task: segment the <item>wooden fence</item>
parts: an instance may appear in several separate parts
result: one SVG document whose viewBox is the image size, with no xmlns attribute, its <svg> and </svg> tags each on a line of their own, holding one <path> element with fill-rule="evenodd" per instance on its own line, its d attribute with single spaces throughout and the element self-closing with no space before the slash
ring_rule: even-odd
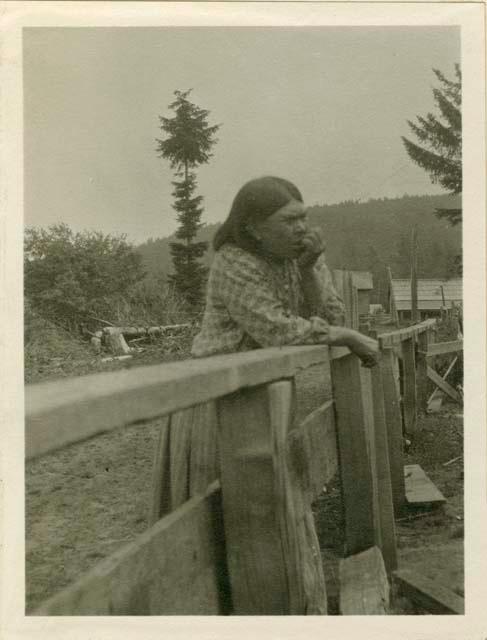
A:
<svg viewBox="0 0 487 640">
<path fill-rule="evenodd" d="M 425 373 L 420 354 L 416 374 L 415 343 L 425 351 L 434 320 L 380 336 L 381 356 L 379 366 L 367 370 L 347 349 L 319 346 L 275 348 L 93 375 L 29 386 L 26 392 L 26 453 L 28 460 L 126 425 L 138 423 L 141 430 L 149 420 L 165 415 L 155 455 L 153 487 L 148 530 L 35 610 L 34 615 L 149 615 L 234 614 L 238 615 L 323 614 L 327 612 L 326 583 L 310 505 L 339 469 L 344 504 L 346 557 L 340 569 L 342 614 L 387 612 L 387 576 L 397 567 L 394 518 L 406 501 L 403 461 L 398 347 L 403 361 L 403 394 L 405 426 L 413 431 L 418 403 L 417 382 Z M 296 375 L 312 365 L 322 365 L 332 379 L 331 398 L 299 422 L 296 418 Z M 373 599 L 362 583 L 373 575 L 383 577 Z"/>
</svg>

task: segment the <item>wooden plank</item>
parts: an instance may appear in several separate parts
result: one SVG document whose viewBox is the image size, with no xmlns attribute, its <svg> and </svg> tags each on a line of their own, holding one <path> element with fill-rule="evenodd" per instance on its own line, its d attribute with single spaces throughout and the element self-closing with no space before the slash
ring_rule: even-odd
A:
<svg viewBox="0 0 487 640">
<path fill-rule="evenodd" d="M 436 324 L 436 319 L 428 319 L 412 326 L 396 330 L 392 332 L 383 333 L 378 336 L 378 339 L 381 347 L 390 347 L 398 344 L 404 340 L 415 336 L 429 329 L 433 328 Z"/>
<path fill-rule="evenodd" d="M 334 360 L 331 364 L 334 396 L 336 409 L 336 424 L 339 448 L 340 469 L 345 516 L 345 537 L 347 554 L 354 554 L 375 545 L 373 510 L 373 496 L 372 475 L 367 452 L 367 441 L 362 392 L 361 366 L 358 358 L 352 354 L 339 360 Z"/>
<path fill-rule="evenodd" d="M 371 369 L 360 366 L 361 390 L 363 411 L 366 439 L 366 454 L 371 472 L 372 484 L 373 510 L 374 534 L 374 544 L 380 548 L 382 547 L 380 515 L 379 485 L 377 471 L 374 414 L 373 394 L 372 390 Z"/>
<path fill-rule="evenodd" d="M 302 369 L 328 361 L 331 353 L 340 357 L 349 351 L 344 348 L 334 350 L 318 345 L 255 350 L 243 353 L 140 367 L 122 371 L 92 374 L 64 380 L 29 385 L 26 390 L 26 457 L 31 458 L 128 424 L 165 415 L 232 393 L 242 387 L 261 384 L 292 376 Z"/>
<path fill-rule="evenodd" d="M 272 438 L 273 460 L 277 485 L 276 497 L 281 543 L 287 568 L 290 602 L 290 611 L 308 615 L 327 615 L 327 597 L 320 550 L 310 501 L 302 488 L 303 482 L 298 480 L 298 474 L 287 464 L 289 447 L 289 436 L 294 423 L 295 407 L 295 389 L 294 382 L 282 381 L 268 385 L 269 409 L 270 423 Z"/>
<path fill-rule="evenodd" d="M 305 418 L 297 428 L 292 430 L 288 437 L 288 442 L 291 463 L 294 467 L 297 475 L 300 479 L 304 491 L 310 503 L 320 495 L 325 484 L 333 478 L 338 468 L 338 458 L 334 412 L 334 401 L 328 401 L 319 407 Z"/>
<path fill-rule="evenodd" d="M 161 419 L 161 424 L 159 432 L 158 441 L 155 451 L 153 467 L 151 501 L 149 507 L 148 522 L 150 527 L 154 524 L 163 516 L 170 512 L 171 508 L 170 477 L 170 452 L 169 445 L 170 423 L 170 417 L 166 416 Z"/>
<path fill-rule="evenodd" d="M 435 384 L 437 386 L 455 401 L 461 404 L 461 397 L 459 393 L 448 383 L 434 370 L 428 366 L 427 371 L 428 376 Z"/>
<path fill-rule="evenodd" d="M 279 506 L 293 504 L 279 489 L 286 486 L 285 478 L 276 475 L 267 388 L 260 386 L 241 390 L 218 401 L 219 429 L 219 445 L 221 453 L 221 477 L 223 496 L 225 529 L 228 548 L 228 562 L 235 615 L 271 615 L 299 613 L 291 610 L 295 607 L 302 613 L 304 606 L 302 594 L 304 590 L 299 581 L 299 571 L 295 570 L 291 583 L 287 580 L 292 559 L 286 558 L 284 553 L 294 546 L 292 540 L 296 534 L 293 526 L 289 533 L 289 542 L 283 547 L 278 523 L 280 518 L 277 512 Z"/>
<path fill-rule="evenodd" d="M 392 492 L 395 516 L 399 515 L 405 503 L 405 489 L 402 422 L 398 384 L 396 377 L 397 359 L 392 348 L 383 350 L 380 362 L 384 400 L 385 420 L 387 427 L 387 440 Z"/>
<path fill-rule="evenodd" d="M 433 357 L 439 355 L 461 351 L 463 350 L 463 340 L 455 340 L 457 341 L 444 342 L 440 342 L 428 345 L 427 353 L 427 357 Z"/>
<path fill-rule="evenodd" d="M 437 503 L 443 503 L 447 500 L 437 488 L 419 465 L 414 464 L 412 465 L 405 465 L 404 469 L 406 493 L 406 498 L 408 505 L 415 506 Z"/>
<path fill-rule="evenodd" d="M 443 395 L 435 395 L 435 397 L 433 397 L 428 401 L 427 410 L 428 413 L 436 413 L 440 412 L 442 404 L 443 399 Z M 443 392 L 439 392 L 440 394 Z"/>
<path fill-rule="evenodd" d="M 428 350 L 429 337 L 430 331 L 426 331 L 418 335 L 418 347 L 416 355 L 417 394 L 418 409 L 425 411 L 427 407 L 427 386 L 428 386 L 426 353 Z"/>
<path fill-rule="evenodd" d="M 446 371 L 442 376 L 442 379 L 445 380 L 448 376 L 452 370 L 454 366 L 458 360 L 458 356 L 455 356 L 449 365 Z M 433 400 L 439 395 L 440 395 L 442 399 L 443 397 L 441 390 L 437 387 L 436 386 L 434 390 L 432 393 L 427 402 L 428 407 L 429 407 Z"/>
<path fill-rule="evenodd" d="M 371 373 L 373 400 L 374 431 L 375 449 L 375 470 L 377 477 L 379 504 L 380 547 L 387 573 L 397 568 L 397 558 L 393 500 L 386 420 L 384 401 L 384 392 L 382 370 L 379 365 L 371 369 Z"/>
<path fill-rule="evenodd" d="M 178 509 L 162 519 L 153 527 L 139 536 L 134 542 L 124 547 L 103 561 L 75 583 L 44 603 L 33 615 L 81 615 L 201 615 L 229 613 L 229 601 L 228 582 L 223 540 L 223 526 L 221 518 L 221 497 L 219 483 L 215 482 L 205 494 L 194 498 Z"/>
<path fill-rule="evenodd" d="M 339 569 L 340 583 L 340 614 L 345 615 L 387 615 L 389 611 L 390 590 L 386 572 L 381 552 L 377 547 L 373 547 L 361 553 L 347 558 L 340 561 Z"/>
<path fill-rule="evenodd" d="M 395 572 L 394 577 L 394 581 L 397 585 L 400 593 L 430 613 L 435 614 L 449 614 L 464 615 L 465 611 L 465 606 L 464 599 L 445 586 L 410 569 L 402 569 Z"/>
<path fill-rule="evenodd" d="M 402 342 L 403 378 L 403 397 L 404 419 L 404 426 L 406 434 L 410 435 L 415 433 L 417 428 L 417 393 L 416 378 L 415 355 L 415 347 L 414 338 L 408 338 Z"/>
</svg>

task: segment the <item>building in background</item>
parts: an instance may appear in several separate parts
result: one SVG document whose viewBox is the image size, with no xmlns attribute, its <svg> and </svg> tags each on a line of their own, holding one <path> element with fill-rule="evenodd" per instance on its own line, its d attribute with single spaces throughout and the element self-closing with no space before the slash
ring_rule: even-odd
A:
<svg viewBox="0 0 487 640">
<path fill-rule="evenodd" d="M 462 278 L 448 279 L 418 279 L 417 283 L 418 299 L 418 309 L 421 319 L 440 316 L 443 310 L 462 306 Z M 411 297 L 411 279 L 397 279 L 391 278 L 389 292 L 389 308 L 392 317 L 398 317 L 399 321 L 410 319 L 412 306 Z"/>
</svg>

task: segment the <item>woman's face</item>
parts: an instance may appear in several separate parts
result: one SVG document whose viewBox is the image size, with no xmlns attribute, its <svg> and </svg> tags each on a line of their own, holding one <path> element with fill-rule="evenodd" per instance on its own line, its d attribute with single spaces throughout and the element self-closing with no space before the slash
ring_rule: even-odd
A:
<svg viewBox="0 0 487 640">
<path fill-rule="evenodd" d="M 287 258 L 292 259 L 297 258 L 304 248 L 303 239 L 308 231 L 305 206 L 300 201 L 292 200 L 266 219 L 249 224 L 249 231 L 256 239 L 264 254 L 281 259 Z"/>
</svg>

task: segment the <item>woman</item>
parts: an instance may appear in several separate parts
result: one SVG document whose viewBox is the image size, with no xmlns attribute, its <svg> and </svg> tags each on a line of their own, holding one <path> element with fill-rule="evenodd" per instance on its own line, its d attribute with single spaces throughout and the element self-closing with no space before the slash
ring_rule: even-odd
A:
<svg viewBox="0 0 487 640">
<path fill-rule="evenodd" d="M 324 244 L 319 231 L 309 229 L 306 222 L 306 212 L 301 193 L 292 183 L 280 178 L 267 176 L 245 183 L 236 196 L 228 217 L 214 238 L 215 257 L 210 271 L 205 312 L 201 330 L 193 342 L 192 354 L 198 357 L 265 347 L 317 343 L 348 347 L 360 357 L 365 366 L 373 366 L 376 362 L 378 348 L 376 341 L 353 330 L 342 327 L 344 307 L 334 288 L 330 273 L 323 259 Z"/>
</svg>

